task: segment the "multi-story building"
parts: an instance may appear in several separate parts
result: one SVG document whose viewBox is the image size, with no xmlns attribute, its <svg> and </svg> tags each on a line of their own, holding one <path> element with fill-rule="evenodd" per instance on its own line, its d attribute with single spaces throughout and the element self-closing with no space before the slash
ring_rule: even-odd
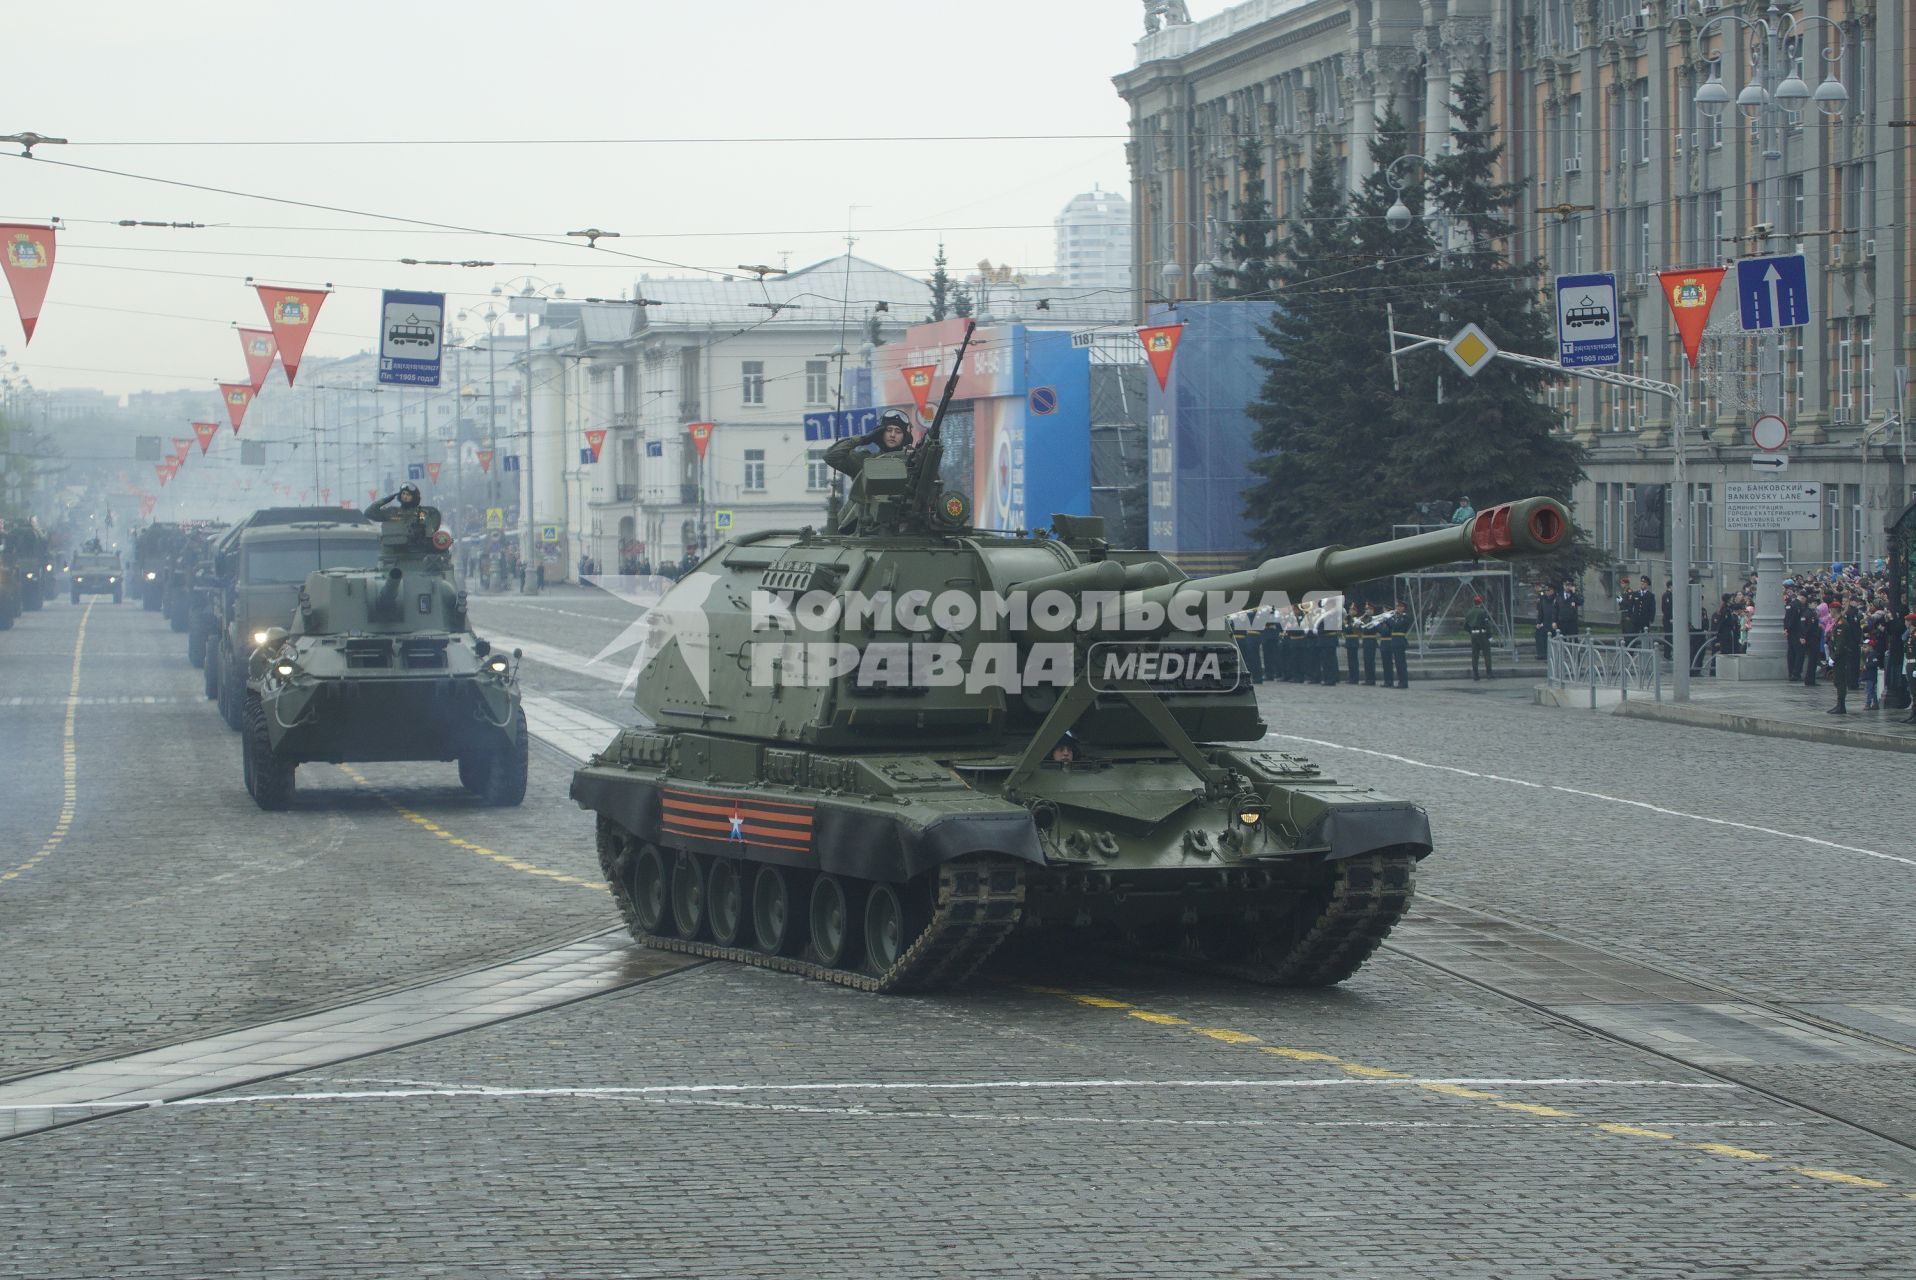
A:
<svg viewBox="0 0 1916 1280">
<path fill-rule="evenodd" d="M 1054 271 L 1061 286 L 1072 291 L 1113 290 L 1113 298 L 1130 289 L 1132 279 L 1131 224 L 1129 204 L 1122 194 L 1104 192 L 1094 187 L 1094 191 L 1073 196 L 1055 221 L 1056 239 Z"/>
<path fill-rule="evenodd" d="M 1891 127 L 1916 112 L 1916 14 L 1906 2 L 1831 0 L 1810 8 L 1840 24 L 1838 75 L 1848 99 L 1833 117 L 1810 108 L 1783 126 L 1774 161 L 1735 105 L 1713 119 L 1693 103 L 1718 58 L 1732 96 L 1749 81 L 1750 34 L 1726 15 L 1772 17 L 1768 4 L 1746 0 L 1248 0 L 1203 21 L 1153 25 L 1137 43 L 1137 64 L 1114 79 L 1131 109 L 1133 260 L 1140 317 L 1157 297 L 1200 294 L 1198 266 L 1220 255 L 1242 188 L 1239 148 L 1258 147 L 1275 213 L 1282 219 L 1300 208 L 1312 148 L 1328 139 L 1353 188 L 1369 171 L 1374 124 L 1394 105 L 1428 157 L 1447 145 L 1450 85 L 1471 67 L 1484 73 L 1509 175 L 1528 182 L 1507 246 L 1514 259 L 1542 258 L 1547 274 L 1613 270 L 1621 283 L 1622 372 L 1682 385 L 1688 396 L 1693 555 L 1707 590 L 1737 584 L 1754 556 L 1754 538 L 1725 531 L 1722 484 L 1750 479 L 1748 429 L 1758 406 L 1757 341 L 1741 335 L 1729 295 L 1714 316 L 1694 373 L 1683 358 L 1655 273 L 1661 268 L 1708 265 L 1747 254 L 1805 252 L 1812 286 L 1813 323 L 1782 336 L 1783 411 L 1792 428 L 1792 477 L 1823 483 L 1828 500 L 1826 527 L 1790 541 L 1786 561 L 1825 564 L 1883 555 L 1881 526 L 1911 499 L 1916 471 L 1906 470 L 1902 421 L 1916 336 L 1916 260 L 1908 230 L 1916 205 L 1911 132 Z M 1664 552 L 1638 552 L 1631 509 L 1637 485 L 1669 481 L 1672 415 L 1664 400 L 1567 378 L 1548 394 L 1591 457 L 1574 497 L 1579 523 L 1625 568 L 1660 573 Z M 1828 27 L 1812 26 L 1788 51 L 1812 87 L 1821 82 Z"/>
</svg>

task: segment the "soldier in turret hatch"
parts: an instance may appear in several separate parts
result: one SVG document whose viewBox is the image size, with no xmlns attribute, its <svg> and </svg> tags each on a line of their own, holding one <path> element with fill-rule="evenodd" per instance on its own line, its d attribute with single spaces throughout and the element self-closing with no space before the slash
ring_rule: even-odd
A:
<svg viewBox="0 0 1916 1280">
<path fill-rule="evenodd" d="M 420 492 L 416 485 L 407 482 L 395 493 L 379 499 L 367 508 L 364 513 L 369 520 L 379 522 L 394 516 L 410 515 L 420 507 Z M 398 511 L 388 510 L 396 500 Z"/>
<path fill-rule="evenodd" d="M 896 410 L 888 410 L 881 416 L 878 428 L 863 436 L 845 438 L 834 443 L 826 452 L 823 460 L 830 467 L 849 476 L 857 476 L 872 454 L 862 451 L 867 446 L 874 446 L 879 454 L 903 451 L 910 442 L 909 424 L 904 414 Z"/>
</svg>

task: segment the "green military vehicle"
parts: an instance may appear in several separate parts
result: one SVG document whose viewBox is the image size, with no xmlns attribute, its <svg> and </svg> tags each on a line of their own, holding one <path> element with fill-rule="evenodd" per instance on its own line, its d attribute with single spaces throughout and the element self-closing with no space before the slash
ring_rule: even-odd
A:
<svg viewBox="0 0 1916 1280">
<path fill-rule="evenodd" d="M 379 559 L 379 532 L 361 513 L 334 508 L 274 508 L 256 512 L 221 538 L 215 553 L 211 622 L 203 655 L 204 689 L 209 698 L 216 699 L 223 719 L 235 731 L 242 729 L 247 659 L 272 628 L 284 628 L 291 618 L 302 587 L 311 572 L 331 568 L 370 569 Z"/>
<path fill-rule="evenodd" d="M 794 972 L 873 991 L 929 990 L 957 984 L 1013 932 L 1115 943 L 1273 985 L 1326 986 L 1354 974 L 1408 907 L 1417 863 L 1434 847 L 1425 811 L 1261 743 L 1267 731 L 1254 689 L 1240 678 L 1225 620 L 1261 592 L 1328 590 L 1462 557 L 1516 558 L 1560 546 L 1570 527 L 1562 505 L 1536 498 L 1481 512 L 1468 525 L 1378 545 L 1287 554 L 1242 572 L 1192 581 L 1158 553 L 1109 547 L 1099 518 L 1054 516 L 1052 531 L 1017 535 L 970 527 L 966 499 L 937 485 L 950 387 L 922 444 L 864 460 L 837 531 L 766 531 L 725 543 L 686 575 L 651 609 L 634 702 L 650 723 L 624 730 L 573 777 L 571 797 L 596 815 L 600 864 L 634 936 L 648 945 Z"/>
<path fill-rule="evenodd" d="M 186 537 L 186 530 L 178 523 L 155 522 L 142 529 L 136 537 L 132 565 L 129 578 L 146 611 L 160 611 L 164 601 L 169 561 Z"/>
<path fill-rule="evenodd" d="M 70 582 L 70 602 L 77 605 L 83 595 L 110 595 L 116 605 L 123 601 L 124 585 L 123 581 L 124 571 L 119 553 L 94 550 L 83 550 L 75 555 L 67 566 Z"/>
<path fill-rule="evenodd" d="M 377 568 L 327 568 L 308 573 L 289 627 L 271 627 L 252 655 L 243 694 L 243 770 L 247 789 L 262 809 L 285 809 L 293 792 L 297 766 L 308 761 L 456 761 L 461 783 L 491 805 L 518 805 L 526 792 L 529 738 L 518 689 L 516 656 L 498 652 L 470 631 L 465 596 L 454 584 L 449 538 L 433 508 L 413 508 L 381 522 Z"/>
<path fill-rule="evenodd" d="M 54 595 L 55 563 L 46 538 L 30 520 L 7 521 L 4 531 L 0 531 L 0 570 L 13 587 L 0 587 L 0 594 L 17 595 L 15 613 L 38 610 Z M 0 604 L 0 613 L 6 609 Z"/>
<path fill-rule="evenodd" d="M 200 565 L 209 559 L 213 542 L 226 530 L 224 523 L 187 526 L 179 542 L 167 559 L 162 574 L 163 586 L 161 610 L 173 631 L 185 633 L 190 631 L 196 604 L 195 575 Z M 199 598 L 199 611 L 204 612 L 209 598 L 203 594 Z"/>
</svg>

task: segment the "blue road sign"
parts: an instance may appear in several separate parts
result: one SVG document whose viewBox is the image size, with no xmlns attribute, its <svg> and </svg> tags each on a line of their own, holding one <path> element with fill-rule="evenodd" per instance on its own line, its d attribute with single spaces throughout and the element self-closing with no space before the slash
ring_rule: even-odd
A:
<svg viewBox="0 0 1916 1280">
<path fill-rule="evenodd" d="M 803 415 L 804 439 L 808 442 L 824 442 L 867 434 L 876 428 L 879 411 L 876 407 L 808 413 Z"/>
<path fill-rule="evenodd" d="M 409 481 L 418 481 L 424 479 L 424 465 L 417 463 L 407 464 L 407 477 Z"/>
<path fill-rule="evenodd" d="M 502 470 L 506 472 L 517 472 L 521 469 L 519 455 L 506 455 L 502 460 Z"/>
<path fill-rule="evenodd" d="M 1620 365 L 1620 348 L 1617 319 L 1617 289 L 1615 276 L 1611 272 L 1556 276 L 1557 329 L 1560 365 L 1565 368 Z"/>
<path fill-rule="evenodd" d="M 1737 262 L 1737 287 L 1741 326 L 1744 332 L 1804 326 L 1810 322 L 1810 302 L 1805 255 L 1795 254 L 1742 259 Z"/>
<path fill-rule="evenodd" d="M 1056 389 L 1052 386 L 1033 387 L 1028 394 L 1029 411 L 1036 416 L 1050 415 L 1056 411 L 1058 401 Z"/>
<path fill-rule="evenodd" d="M 383 384 L 438 387 L 440 383 L 445 303 L 445 294 L 388 290 L 383 292 L 380 328 L 380 356 L 377 381 Z"/>
<path fill-rule="evenodd" d="M 595 463 L 592 449 L 588 446 L 580 448 L 580 465 L 591 465 Z"/>
<path fill-rule="evenodd" d="M 663 445 L 661 441 L 648 441 L 646 444 L 646 456 L 651 457 L 663 457 Z M 811 439 L 808 434 L 807 439 Z"/>
</svg>

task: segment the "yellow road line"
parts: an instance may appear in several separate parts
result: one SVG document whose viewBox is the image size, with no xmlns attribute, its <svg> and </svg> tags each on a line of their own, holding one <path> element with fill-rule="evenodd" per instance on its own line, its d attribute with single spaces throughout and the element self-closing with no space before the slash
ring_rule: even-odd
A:
<svg viewBox="0 0 1916 1280">
<path fill-rule="evenodd" d="M 609 893 L 608 887 L 601 882 L 588 880 L 540 866 L 461 838 L 429 819 L 392 799 L 356 769 L 343 765 L 340 769 L 358 784 L 371 790 L 399 815 L 456 848 L 493 861 L 516 871 L 561 883 L 584 888 L 600 893 Z"/>
<path fill-rule="evenodd" d="M 1548 1119 L 1575 1121 L 1573 1127 L 1621 1137 L 1671 1143 L 1682 1149 L 1755 1163 L 1776 1161 L 1779 1157 L 1719 1142 L 1679 1141 L 1674 1133 L 1620 1122 L 1595 1120 L 1561 1108 L 1507 1099 L 1496 1093 L 1438 1081 L 1417 1081 L 1409 1073 L 1352 1062 L 1326 1052 L 1264 1043 L 1259 1036 L 1228 1028 L 1196 1025 L 1178 1016 L 1143 1009 L 1121 1000 L 1045 986 L 1027 985 L 1020 988 L 1030 993 L 1060 997 L 1089 1008 L 1124 1012 L 1128 1018 L 1154 1025 L 1185 1028 L 1212 1041 L 1235 1047 L 1254 1047 L 1256 1051 L 1292 1062 L 1328 1064 L 1357 1079 L 1416 1081 L 1414 1086 L 1427 1092 Z M 1780 1165 L 1780 1170 L 1821 1182 L 1866 1189 L 1892 1189 L 1887 1182 L 1837 1170 Z M 1899 1192 L 1900 1198 L 1916 1202 L 1916 1192 Z"/>
<path fill-rule="evenodd" d="M 10 870 L 0 873 L 0 882 L 11 881 L 32 870 L 60 847 L 70 830 L 77 811 L 77 751 L 75 730 L 85 632 L 94 602 L 90 599 L 82 611 L 77 630 L 62 741 L 63 792 L 61 809 L 49 836 L 32 857 Z"/>
</svg>

